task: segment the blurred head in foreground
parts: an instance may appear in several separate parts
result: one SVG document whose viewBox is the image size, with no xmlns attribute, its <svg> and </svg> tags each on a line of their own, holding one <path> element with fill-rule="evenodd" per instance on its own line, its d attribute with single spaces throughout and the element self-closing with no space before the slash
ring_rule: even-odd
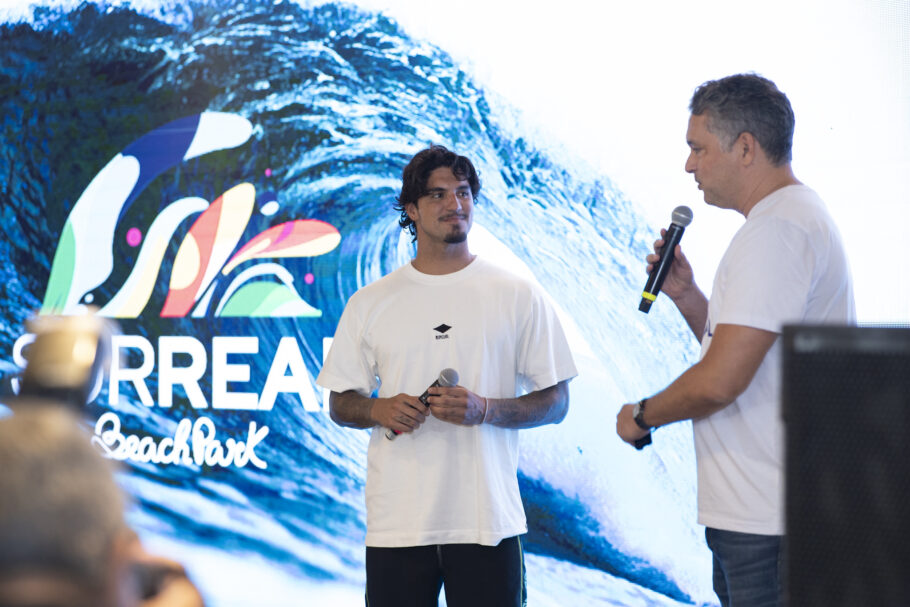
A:
<svg viewBox="0 0 910 607">
<path fill-rule="evenodd" d="M 26 323 L 35 338 L 25 354 L 28 363 L 22 375 L 19 394 L 9 402 L 13 414 L 0 419 L 0 607 L 203 607 L 203 599 L 178 562 L 146 553 L 134 532 L 124 522 L 125 499 L 115 480 L 113 464 L 93 448 L 90 437 L 80 424 L 83 406 L 90 400 L 92 389 L 105 363 L 105 350 L 111 331 L 105 320 L 89 315 L 64 317 L 39 317 Z"/>
<path fill-rule="evenodd" d="M 123 517 L 123 498 L 112 474 L 111 465 L 92 448 L 88 434 L 82 431 L 74 415 L 61 407 L 16 408 L 14 415 L 0 419 L 0 605 L 21 605 L 118 606 L 131 603 L 120 600 L 118 580 L 127 577 L 125 551 L 129 535 Z"/>
</svg>

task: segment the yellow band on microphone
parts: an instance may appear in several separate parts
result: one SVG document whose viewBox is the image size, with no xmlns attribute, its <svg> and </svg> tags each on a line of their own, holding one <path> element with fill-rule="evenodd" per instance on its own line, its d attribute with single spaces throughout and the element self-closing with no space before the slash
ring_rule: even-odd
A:
<svg viewBox="0 0 910 607">
<path fill-rule="evenodd" d="M 656 295 L 647 292 L 643 292 L 642 297 L 644 299 L 646 299 L 652 302 L 656 300 Z"/>
</svg>

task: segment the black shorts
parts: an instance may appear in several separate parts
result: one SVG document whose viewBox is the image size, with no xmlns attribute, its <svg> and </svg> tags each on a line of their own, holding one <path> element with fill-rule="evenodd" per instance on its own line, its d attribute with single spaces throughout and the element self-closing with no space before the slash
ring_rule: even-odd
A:
<svg viewBox="0 0 910 607">
<path fill-rule="evenodd" d="M 486 546 L 475 544 L 451 544 L 396 548 L 366 547 L 366 607 L 437 607 L 440 590 L 444 585 L 447 607 L 524 607 L 526 603 L 526 592 L 524 562 L 520 538 L 516 536 L 502 540 L 497 546 Z"/>
</svg>

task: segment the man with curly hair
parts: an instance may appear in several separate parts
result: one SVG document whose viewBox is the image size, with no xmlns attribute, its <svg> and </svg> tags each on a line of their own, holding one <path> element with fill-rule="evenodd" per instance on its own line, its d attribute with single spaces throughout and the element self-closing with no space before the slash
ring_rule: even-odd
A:
<svg viewBox="0 0 910 607">
<path fill-rule="evenodd" d="M 398 205 L 401 226 L 416 239 L 416 257 L 409 263 L 355 293 L 347 303 L 318 383 L 331 391 L 331 418 L 343 426 L 374 429 L 369 444 L 367 470 L 366 598 L 369 607 L 435 606 L 444 584 L 448 607 L 518 607 L 525 604 L 524 563 L 519 536 L 528 530 L 517 483 L 518 430 L 562 421 L 568 410 L 568 381 L 577 374 L 568 345 L 554 310 L 540 288 L 471 253 L 467 240 L 480 183 L 472 162 L 442 146 L 431 146 L 414 156 L 404 170 Z M 446 369 L 457 370 L 458 385 L 430 387 L 426 405 L 418 397 Z"/>
</svg>

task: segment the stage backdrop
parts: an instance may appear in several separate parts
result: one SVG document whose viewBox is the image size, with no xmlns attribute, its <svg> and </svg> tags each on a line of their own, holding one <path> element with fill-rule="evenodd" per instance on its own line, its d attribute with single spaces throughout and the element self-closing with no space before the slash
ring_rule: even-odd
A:
<svg viewBox="0 0 910 607">
<path fill-rule="evenodd" d="M 470 240 L 472 249 L 540 282 L 556 301 L 581 373 L 571 384 L 572 408 L 562 425 L 522 431 L 519 477 L 530 527 L 525 543 L 531 605 L 713 605 L 709 555 L 695 517 L 694 463 L 688 423 L 659 430 L 652 447 L 638 453 L 614 437 L 617 407 L 660 389 L 696 359 L 696 344 L 668 301 L 660 299 L 647 317 L 636 310 L 645 276 L 641 263 L 657 230 L 654 212 L 628 197 L 608 175 L 524 120 L 518 108 L 436 44 L 410 33 L 398 20 L 363 4 L 222 1 L 201 3 L 66 4 L 9 10 L 2 28 L 0 183 L 5 238 L 0 243 L 0 341 L 4 373 L 15 373 L 29 340 L 22 323 L 33 312 L 71 314 L 90 304 L 119 323 L 121 333 L 112 338 L 113 365 L 87 410 L 96 446 L 123 464 L 121 482 L 135 501 L 128 518 L 151 548 L 183 561 L 212 606 L 360 605 L 363 600 L 364 479 L 367 432 L 339 428 L 328 419 L 326 397 L 314 382 L 345 303 L 354 291 L 408 261 L 414 252 L 392 209 L 405 162 L 428 143 L 443 143 L 474 159 L 484 183 Z M 682 142 L 688 91 L 672 101 Z M 634 95 L 634 87 L 616 85 L 615 95 Z M 681 169 L 650 166 L 656 175 Z M 674 200 L 658 214 L 668 219 Z"/>
</svg>

